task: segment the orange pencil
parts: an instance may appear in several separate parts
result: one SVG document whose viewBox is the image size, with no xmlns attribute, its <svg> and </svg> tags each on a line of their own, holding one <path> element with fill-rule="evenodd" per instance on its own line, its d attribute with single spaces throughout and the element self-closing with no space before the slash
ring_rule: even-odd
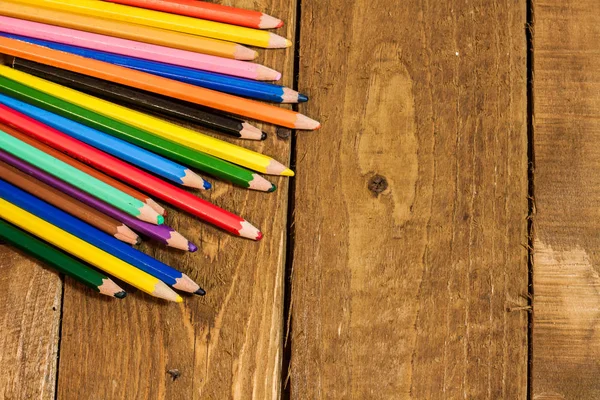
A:
<svg viewBox="0 0 600 400">
<path fill-rule="evenodd" d="M 190 102 L 229 113 L 294 129 L 307 130 L 314 130 L 320 127 L 319 123 L 300 113 L 290 110 L 227 94 L 138 71 L 91 59 L 4 37 L 0 37 L 0 52 L 16 57 L 22 58 L 106 80 Z"/>
<path fill-rule="evenodd" d="M 86 165 L 55 149 L 7 125 L 0 123 L 0 129 L 26 143 L 79 170 L 137 199 L 148 205 L 161 215 L 165 215 L 165 209 L 152 199 L 142 193 L 99 171 Z"/>
</svg>

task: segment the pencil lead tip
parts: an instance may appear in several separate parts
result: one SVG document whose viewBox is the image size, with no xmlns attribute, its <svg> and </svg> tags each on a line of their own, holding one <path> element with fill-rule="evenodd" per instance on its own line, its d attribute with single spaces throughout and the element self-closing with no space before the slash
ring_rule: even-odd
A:
<svg viewBox="0 0 600 400">
<path fill-rule="evenodd" d="M 206 291 L 204 289 L 200 288 L 198 290 L 193 293 L 200 296 L 204 296 L 206 295 Z"/>
<path fill-rule="evenodd" d="M 307 96 L 303 94 L 299 93 L 298 96 L 298 103 L 303 103 L 308 101 L 309 100 L 308 96 Z"/>
<path fill-rule="evenodd" d="M 277 190 L 277 186 L 274 184 L 273 183 L 271 189 L 268 190 L 269 193 L 271 193 Z"/>
<path fill-rule="evenodd" d="M 115 297 L 119 299 L 122 299 L 126 297 L 127 295 L 128 294 L 124 291 L 122 291 L 115 293 L 114 296 Z"/>
<path fill-rule="evenodd" d="M 276 28 L 280 28 L 283 27 L 284 23 L 285 22 L 281 21 L 277 24 Z"/>
<path fill-rule="evenodd" d="M 263 141 L 266 140 L 268 136 L 266 132 L 262 132 L 261 137 L 260 141 L 261 140 Z"/>
<path fill-rule="evenodd" d="M 196 252 L 198 249 L 198 247 L 194 244 L 190 242 L 188 244 L 188 251 L 194 253 L 192 252 Z"/>
<path fill-rule="evenodd" d="M 179 295 L 178 294 L 175 300 L 176 303 L 183 303 L 183 298 Z"/>
<path fill-rule="evenodd" d="M 211 183 L 205 180 L 204 181 L 203 185 L 205 190 L 208 190 L 212 188 L 212 187 Z"/>
<path fill-rule="evenodd" d="M 157 224 L 160 225 L 164 224 L 164 220 L 165 221 L 163 216 L 162 215 L 158 215 L 156 219 L 157 219 Z"/>
<path fill-rule="evenodd" d="M 284 47 L 288 48 L 291 47 L 293 43 L 288 39 L 286 39 L 286 46 Z"/>
<path fill-rule="evenodd" d="M 262 240 L 263 239 L 263 235 L 262 232 L 259 231 L 257 235 L 255 240 L 258 241 Z"/>
<path fill-rule="evenodd" d="M 281 175 L 284 176 L 292 177 L 296 175 L 295 174 L 291 169 L 287 168 L 282 172 L 281 171 Z"/>
</svg>

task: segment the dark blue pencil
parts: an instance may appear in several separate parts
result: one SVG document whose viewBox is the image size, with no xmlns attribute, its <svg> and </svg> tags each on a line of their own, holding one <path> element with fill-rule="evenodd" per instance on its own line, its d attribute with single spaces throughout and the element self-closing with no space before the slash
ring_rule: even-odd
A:
<svg viewBox="0 0 600 400">
<path fill-rule="evenodd" d="M 96 247 L 124 261 L 157 278 L 176 289 L 191 293 L 203 295 L 204 291 L 186 275 L 163 263 L 123 243 L 107 234 L 45 202 L 0 179 L 0 198 L 5 200 L 74 235 Z"/>
<path fill-rule="evenodd" d="M 0 103 L 5 105 L 23 114 L 85 143 L 139 167 L 145 169 L 177 184 L 205 190 L 211 188 L 211 184 L 186 167 L 132 144 L 71 120 L 5 95 L 0 94 Z"/>
<path fill-rule="evenodd" d="M 210 89 L 226 93 L 268 102 L 281 103 L 302 103 L 308 100 L 307 96 L 301 94 L 289 88 L 279 85 L 200 70 L 121 55 L 48 41 L 4 33 L 0 33 L 0 36 L 11 38 L 65 52 L 121 66 Z"/>
</svg>

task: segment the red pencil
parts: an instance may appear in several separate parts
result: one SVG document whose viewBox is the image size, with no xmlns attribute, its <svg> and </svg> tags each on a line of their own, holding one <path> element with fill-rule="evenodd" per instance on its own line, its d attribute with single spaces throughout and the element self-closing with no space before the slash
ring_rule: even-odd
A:
<svg viewBox="0 0 600 400">
<path fill-rule="evenodd" d="M 262 233 L 256 228 L 244 219 L 210 203 L 112 156 L 41 123 L 0 103 L 0 122 L 7 124 L 38 140 L 120 180 L 138 188 L 202 219 L 214 225 L 235 235 L 255 240 L 262 240 Z"/>
<path fill-rule="evenodd" d="M 259 29 L 268 29 L 283 27 L 283 22 L 275 17 L 256 11 L 243 9 L 200 1 L 194 0 L 104 0 L 106 1 L 131 6 L 176 14 L 235 25 Z"/>
</svg>

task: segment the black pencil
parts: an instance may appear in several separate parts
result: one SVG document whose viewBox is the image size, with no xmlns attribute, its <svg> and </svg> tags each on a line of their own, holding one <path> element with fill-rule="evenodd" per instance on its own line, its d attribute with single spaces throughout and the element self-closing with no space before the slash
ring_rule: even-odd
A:
<svg viewBox="0 0 600 400">
<path fill-rule="evenodd" d="M 181 101 L 168 98 L 164 96 L 152 93 L 84 75 L 22 59 L 15 58 L 12 64 L 13 68 L 48 80 L 113 102 L 125 106 L 132 106 L 167 117 L 199 125 L 240 139 L 257 140 L 265 140 L 267 135 L 257 128 L 237 118 L 214 113 L 203 108 Z"/>
</svg>

